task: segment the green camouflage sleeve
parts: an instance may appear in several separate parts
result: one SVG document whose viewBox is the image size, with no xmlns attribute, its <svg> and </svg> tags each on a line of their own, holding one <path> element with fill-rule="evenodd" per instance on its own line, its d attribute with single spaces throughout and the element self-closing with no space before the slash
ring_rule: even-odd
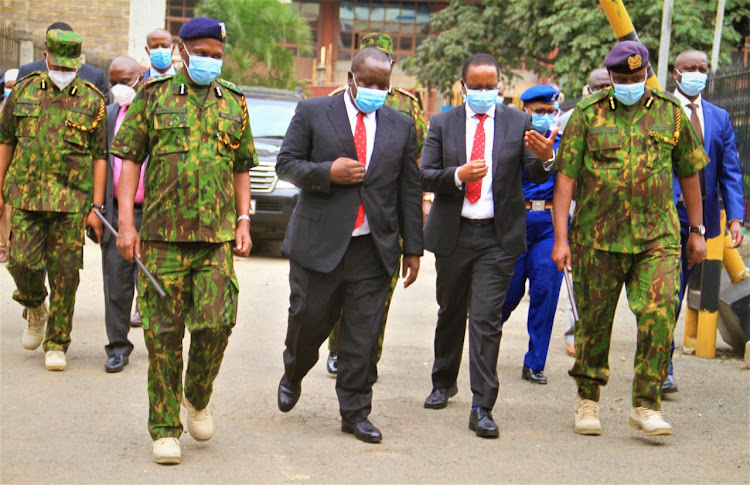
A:
<svg viewBox="0 0 750 485">
<path fill-rule="evenodd" d="M 556 156 L 555 170 L 573 179 L 577 180 L 581 172 L 584 161 L 585 144 L 586 128 L 584 124 L 584 117 L 581 109 L 577 106 L 566 125 Z"/>
<path fill-rule="evenodd" d="M 421 155 L 422 150 L 427 132 L 427 124 L 425 120 L 424 115 L 421 109 L 416 101 L 414 101 L 415 111 L 414 115 L 416 131 L 416 139 L 417 157 L 418 159 Z"/>
<path fill-rule="evenodd" d="M 149 154 L 149 117 L 147 114 L 147 104 L 146 89 L 141 88 L 137 93 L 132 103 L 128 109 L 119 131 L 115 137 L 110 148 L 110 153 L 123 159 L 131 160 L 137 163 L 142 163 Z"/>
<path fill-rule="evenodd" d="M 258 165 L 258 160 L 254 145 L 246 102 L 244 96 L 241 97 L 244 130 L 240 139 L 240 144 L 235 154 L 235 158 L 233 168 L 233 172 L 241 172 L 250 170 L 253 167 Z"/>
<path fill-rule="evenodd" d="M 16 119 L 13 113 L 15 110 L 16 90 L 12 90 L 10 96 L 6 99 L 4 107 L 0 111 L 0 143 L 7 144 L 13 146 L 17 143 L 15 134 L 16 124 Z"/>
<path fill-rule="evenodd" d="M 106 159 L 107 155 L 107 125 L 106 110 L 104 116 L 90 135 L 89 144 L 92 156 L 95 160 L 100 159 Z M 100 103 L 105 104 L 104 99 L 102 98 Z"/>
<path fill-rule="evenodd" d="M 672 161 L 674 173 L 680 178 L 689 176 L 697 172 L 708 164 L 709 160 L 704 148 L 700 142 L 687 116 L 683 109 L 679 106 L 680 126 L 679 139 L 676 145 L 672 151 Z"/>
</svg>

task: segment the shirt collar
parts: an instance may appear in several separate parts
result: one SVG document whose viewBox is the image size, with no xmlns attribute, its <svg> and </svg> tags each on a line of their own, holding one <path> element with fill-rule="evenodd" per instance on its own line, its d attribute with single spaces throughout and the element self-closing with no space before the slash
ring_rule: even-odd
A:
<svg viewBox="0 0 750 485">
<path fill-rule="evenodd" d="M 694 101 L 690 101 L 684 94 L 679 91 L 680 90 L 676 88 L 674 93 L 680 102 L 683 107 L 687 106 L 690 104 L 696 104 L 700 110 L 702 108 L 702 96 L 700 93 Z"/>
<path fill-rule="evenodd" d="M 357 117 L 357 115 L 360 111 L 354 104 L 351 99 L 349 92 L 349 87 L 343 93 L 345 104 L 349 118 L 353 119 Z M 363 113 L 365 119 L 369 119 L 372 116 L 374 116 L 375 112 L 367 113 Z"/>
<path fill-rule="evenodd" d="M 468 103 L 465 103 L 466 115 L 466 119 L 470 119 L 476 115 L 478 114 L 470 107 Z M 494 119 L 496 112 L 496 105 L 495 103 L 485 114 L 490 118 Z"/>
</svg>

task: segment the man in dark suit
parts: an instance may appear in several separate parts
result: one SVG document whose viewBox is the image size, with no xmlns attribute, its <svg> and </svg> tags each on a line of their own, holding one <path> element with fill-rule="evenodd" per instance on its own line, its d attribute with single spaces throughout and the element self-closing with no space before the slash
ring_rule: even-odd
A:
<svg viewBox="0 0 750 485">
<path fill-rule="evenodd" d="M 739 247 L 743 238 L 742 227 L 744 216 L 744 200 L 742 180 L 742 172 L 736 146 L 734 129 L 727 111 L 703 99 L 701 94 L 706 84 L 708 68 L 708 61 L 705 53 L 695 50 L 688 50 L 679 54 L 675 60 L 673 76 L 677 86 L 674 92 L 703 145 L 710 159 L 708 165 L 699 172 L 703 197 L 703 217 L 706 238 L 713 238 L 721 235 L 720 218 L 721 202 L 719 198 L 719 191 L 726 211 L 727 227 L 732 239 L 732 248 Z M 679 316 L 685 291 L 695 266 L 690 267 L 686 253 L 687 242 L 690 234 L 687 213 L 680 185 L 675 176 L 674 197 L 680 222 L 682 250 L 682 269 L 680 283 L 679 299 L 675 315 L 675 321 Z M 677 392 L 677 387 L 673 374 L 673 365 L 670 361 L 669 374 L 664 384 L 662 392 L 666 393 Z M 674 341 L 670 348 L 674 352 Z"/>
<path fill-rule="evenodd" d="M 82 79 L 93 83 L 102 93 L 107 101 L 109 95 L 107 79 L 102 71 L 94 67 L 84 63 L 77 71 L 78 76 Z M 18 80 L 33 72 L 46 72 L 47 68 L 45 59 L 41 59 L 21 66 L 18 73 Z M 51 30 L 55 30 L 74 31 L 68 24 L 61 22 L 56 22 L 47 27 L 47 33 Z"/>
<path fill-rule="evenodd" d="M 436 292 L 439 309 L 434 346 L 435 358 L 432 373 L 433 390 L 424 403 L 425 408 L 438 409 L 446 407 L 448 398 L 457 393 L 456 381 L 459 369 L 469 307 L 470 373 L 473 402 L 469 426 L 478 436 L 493 438 L 500 434 L 491 414 L 498 392 L 497 363 L 501 333 L 501 310 L 517 258 L 526 250 L 526 213 L 521 174 L 532 183 L 544 183 L 554 162 L 553 145 L 558 129 L 553 129 L 548 138 L 532 130 L 531 115 L 496 103 L 499 72 L 497 61 L 489 54 L 474 54 L 463 65 L 461 85 L 466 104 L 433 116 L 422 154 L 421 175 L 424 192 L 435 192 L 435 199 L 424 229 L 425 248 L 435 253 L 437 275 Z"/>
<path fill-rule="evenodd" d="M 377 364 L 377 347 L 391 275 L 397 270 L 399 255 L 403 251 L 403 272 L 406 288 L 416 279 L 422 250 L 421 190 L 416 160 L 415 121 L 384 104 L 390 82 L 391 65 L 389 57 L 375 47 L 367 47 L 356 54 L 352 63 L 347 91 L 337 96 L 316 98 L 300 102 L 282 144 L 276 167 L 279 178 L 294 183 L 300 190 L 300 196 L 288 227 L 281 251 L 290 258 L 290 305 L 285 350 L 283 356 L 285 371 L 278 388 L 278 406 L 282 412 L 289 412 L 299 399 L 302 379 L 317 361 L 319 348 L 330 332 L 338 316 L 342 315 L 336 387 L 342 419 L 341 429 L 366 442 L 380 442 L 382 434 L 368 419 Z M 399 235 L 403 240 L 403 250 L 399 243 Z"/>
<path fill-rule="evenodd" d="M 128 338 L 130 327 L 130 312 L 134 296 L 138 269 L 135 263 L 124 259 L 116 247 L 116 238 L 107 231 L 104 231 L 101 244 L 105 305 L 105 323 L 108 340 L 105 350 L 108 358 L 105 363 L 105 371 L 109 373 L 120 372 L 128 362 L 133 345 Z M 107 147 L 111 145 L 116 134 L 135 95 L 135 91 L 143 81 L 139 65 L 135 59 L 125 56 L 114 58 L 109 69 L 109 78 L 115 102 L 107 107 Z M 122 160 L 110 154 L 108 158 L 104 213 L 105 218 L 118 230 L 118 191 Z M 134 217 L 136 229 L 140 229 L 143 207 L 143 176 L 147 163 L 141 166 L 141 176 L 134 206 Z"/>
</svg>

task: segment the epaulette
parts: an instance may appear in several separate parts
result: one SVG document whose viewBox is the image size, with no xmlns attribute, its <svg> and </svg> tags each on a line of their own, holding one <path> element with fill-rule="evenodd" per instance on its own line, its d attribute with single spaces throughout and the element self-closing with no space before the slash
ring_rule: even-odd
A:
<svg viewBox="0 0 750 485">
<path fill-rule="evenodd" d="M 235 92 L 236 94 L 243 95 L 243 94 L 240 88 L 238 87 L 233 83 L 222 78 L 217 78 L 217 83 L 229 90 Z"/>
<path fill-rule="evenodd" d="M 598 90 L 591 94 L 585 97 L 578 102 L 576 106 L 580 108 L 580 109 L 584 109 L 597 103 L 607 97 L 608 90 L 601 89 L 603 90 Z"/>
<path fill-rule="evenodd" d="M 678 106 L 681 106 L 681 104 L 677 97 L 670 93 L 661 89 L 651 88 L 652 94 L 663 99 L 665 99 Z"/>
<path fill-rule="evenodd" d="M 397 87 L 392 87 L 392 92 L 397 92 L 399 93 L 407 96 L 418 103 L 419 101 L 417 97 L 411 93 L 401 88 Z"/>
<path fill-rule="evenodd" d="M 102 97 L 100 98 L 105 98 L 104 94 L 101 92 L 95 84 L 87 80 L 82 79 L 82 80 L 86 86 L 93 89 L 95 93 Z"/>
<path fill-rule="evenodd" d="M 165 81 L 170 79 L 174 76 L 172 75 L 166 75 L 168 76 L 164 76 L 154 77 L 150 78 L 145 81 L 143 87 L 146 87 L 154 85 Z"/>
<path fill-rule="evenodd" d="M 328 96 L 334 96 L 339 94 L 347 89 L 347 86 L 340 86 L 328 94 Z"/>
<path fill-rule="evenodd" d="M 34 77 L 41 75 L 44 71 L 33 71 L 29 73 L 22 77 L 17 79 L 15 85 L 13 86 L 19 85 L 23 82 Z"/>
</svg>

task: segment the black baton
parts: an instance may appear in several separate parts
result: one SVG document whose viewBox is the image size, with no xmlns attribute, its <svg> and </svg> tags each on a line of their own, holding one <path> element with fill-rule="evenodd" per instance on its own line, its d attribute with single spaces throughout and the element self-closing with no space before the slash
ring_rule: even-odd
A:
<svg viewBox="0 0 750 485">
<path fill-rule="evenodd" d="M 579 316 L 577 306 L 575 301 L 574 294 L 572 278 L 570 272 L 564 263 L 563 268 L 564 278 L 565 282 L 574 319 L 575 323 L 579 321 Z M 550 208 L 550 215 L 554 225 L 554 213 L 552 208 Z"/>
<path fill-rule="evenodd" d="M 166 293 L 156 280 L 152 274 L 147 270 L 145 266 L 139 258 L 134 254 L 133 256 L 136 263 L 139 267 L 144 273 L 152 284 L 158 293 L 161 297 L 165 297 Z M 118 237 L 118 233 L 114 228 L 105 218 L 98 209 L 94 208 L 93 211 L 99 218 L 110 232 L 116 239 Z"/>
</svg>

